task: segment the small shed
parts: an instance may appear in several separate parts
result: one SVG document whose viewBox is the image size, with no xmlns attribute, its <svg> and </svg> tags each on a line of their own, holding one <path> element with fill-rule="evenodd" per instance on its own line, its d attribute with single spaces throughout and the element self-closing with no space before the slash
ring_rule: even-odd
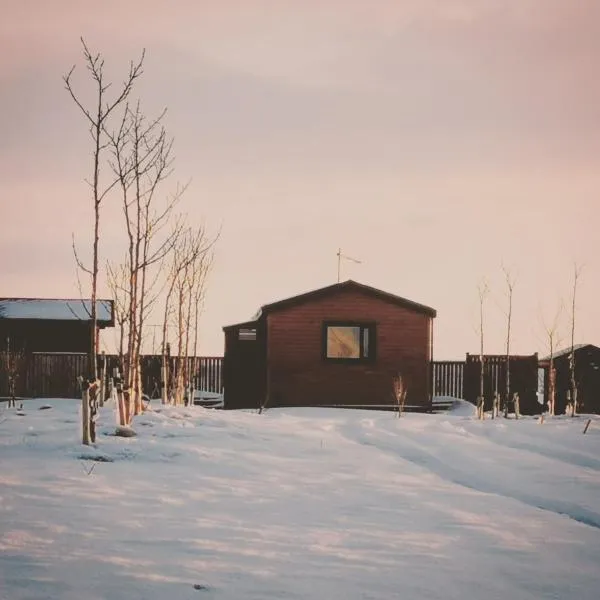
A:
<svg viewBox="0 0 600 600">
<path fill-rule="evenodd" d="M 224 327 L 225 347 L 223 371 L 225 409 L 231 409 L 285 406 L 332 406 L 390 409 L 394 404 L 393 378 L 400 373 L 407 388 L 406 407 L 416 409 L 427 409 L 431 406 L 430 371 L 432 352 L 433 321 L 437 312 L 429 307 L 354 281 L 349 280 L 262 306 L 254 320 Z"/>
<path fill-rule="evenodd" d="M 78 299 L 4 298 L 0 298 L 0 347 L 5 349 L 9 339 L 11 349 L 29 353 L 36 352 L 56 352 L 89 353 L 91 345 L 91 301 Z M 96 300 L 97 328 L 101 329 L 114 326 L 114 306 L 112 300 Z"/>
<path fill-rule="evenodd" d="M 600 414 L 600 347 L 590 344 L 576 344 L 573 353 L 575 360 L 575 378 L 577 383 L 579 412 L 583 413 Z M 570 380 L 571 346 L 553 354 L 553 361 L 555 372 L 555 414 L 565 414 L 567 401 L 567 393 L 570 389 Z M 550 355 L 540 360 L 540 367 L 545 369 L 544 384 L 544 391 L 545 403 L 548 401 Z"/>
</svg>

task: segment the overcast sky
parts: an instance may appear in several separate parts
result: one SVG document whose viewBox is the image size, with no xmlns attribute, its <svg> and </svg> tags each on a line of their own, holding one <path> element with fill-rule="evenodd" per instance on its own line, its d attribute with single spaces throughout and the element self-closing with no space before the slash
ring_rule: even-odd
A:
<svg viewBox="0 0 600 600">
<path fill-rule="evenodd" d="M 211 231 L 222 227 L 204 313 L 200 348 L 205 355 L 223 353 L 222 325 L 251 318 L 260 305 L 337 281 L 337 247 L 363 262 L 343 264 L 342 279 L 351 278 L 436 308 L 434 351 L 436 358 L 459 358 L 478 349 L 478 281 L 487 276 L 492 293 L 486 306 L 487 351 L 503 352 L 505 291 L 501 263 L 515 274 L 513 349 L 519 353 L 546 352 L 541 318 L 551 319 L 561 299 L 569 305 L 574 260 L 584 265 L 579 288 L 576 341 L 600 344 L 600 321 L 597 310 L 600 287 L 600 2 L 593 0 L 432 0 L 160 1 L 0 0 L 0 296 L 70 297 L 78 295 L 71 245 L 72 232 L 83 249 L 91 244 L 91 200 L 84 180 L 91 172 L 90 144 L 84 121 L 63 87 L 62 76 L 76 63 L 74 81 L 84 95 L 88 83 L 81 59 L 80 36 L 106 59 L 107 72 L 118 84 L 131 61 L 146 49 L 145 72 L 135 92 L 150 114 L 168 106 L 166 125 L 174 137 L 177 160 L 171 186 L 192 179 L 184 202 L 191 224 L 204 221 Z M 116 198 L 104 206 L 102 256 L 118 256 L 125 235 Z M 569 342 L 567 306 L 562 337 Z"/>
</svg>

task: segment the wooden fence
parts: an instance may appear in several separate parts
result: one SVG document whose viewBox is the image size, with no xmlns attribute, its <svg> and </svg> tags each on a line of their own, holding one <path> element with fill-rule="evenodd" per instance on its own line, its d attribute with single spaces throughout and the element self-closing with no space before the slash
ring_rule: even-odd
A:
<svg viewBox="0 0 600 600">
<path fill-rule="evenodd" d="M 77 397 L 81 395 L 77 376 L 88 372 L 88 354 L 55 353 L 51 354 L 37 353 L 22 355 L 15 354 L 12 359 L 15 369 L 15 392 L 18 397 Z M 0 398 L 9 396 L 8 374 L 5 365 L 0 365 Z"/>
<path fill-rule="evenodd" d="M 531 415 L 540 413 L 541 407 L 537 400 L 539 363 L 537 354 L 520 356 L 511 355 L 508 363 L 510 368 L 510 393 L 518 392 L 519 396 L 521 413 Z M 484 373 L 484 393 L 486 410 L 491 408 L 491 404 L 495 393 L 504 394 L 506 390 L 506 382 L 507 360 L 505 355 L 484 355 L 483 367 Z M 479 355 L 466 355 L 464 379 L 465 384 L 463 398 L 469 402 L 476 403 L 480 390 L 481 363 Z"/>
<path fill-rule="evenodd" d="M 31 353 L 22 356 L 21 360 L 17 360 L 15 392 L 18 397 L 42 397 L 75 398 L 80 396 L 78 376 L 88 374 L 88 354 L 62 353 Z M 189 367 L 194 374 L 194 384 L 197 389 L 218 393 L 223 392 L 222 357 L 188 357 Z M 141 357 L 142 390 L 152 398 L 159 398 L 161 386 L 161 355 L 145 355 Z M 9 396 L 8 373 L 5 366 L 0 363 L 0 398 Z M 111 376 L 114 368 L 118 366 L 118 357 L 114 355 L 106 355 L 107 365 L 107 377 Z M 170 365 L 173 370 L 176 358 L 170 356 Z"/>
<path fill-rule="evenodd" d="M 432 392 L 433 396 L 447 396 L 455 398 L 463 398 L 464 386 L 464 373 L 465 361 L 434 361 L 431 365 L 431 374 Z"/>
<path fill-rule="evenodd" d="M 68 353 L 33 353 L 24 355 L 17 370 L 16 395 L 20 397 L 60 397 L 71 398 L 80 396 L 78 376 L 88 374 L 88 355 Z M 433 396 L 459 397 L 475 404 L 479 391 L 481 366 L 478 355 L 466 354 L 466 361 L 433 361 L 430 372 Z M 537 403 L 538 369 L 538 358 L 536 354 L 528 356 L 510 356 L 511 390 L 519 393 L 522 414 L 537 414 L 541 406 Z M 216 393 L 223 393 L 223 357 L 188 357 L 189 368 L 194 374 L 194 388 Z M 505 393 L 506 356 L 486 355 L 484 359 L 484 389 L 486 400 L 490 405 L 495 392 Z M 161 355 L 145 355 L 141 357 L 142 390 L 152 398 L 159 398 L 161 388 Z M 8 375 L 4 366 L 0 363 L 0 398 L 9 396 Z M 118 356 L 106 354 L 108 378 L 112 373 L 112 369 L 118 365 Z M 176 358 L 170 357 L 170 367 L 172 373 Z"/>
<path fill-rule="evenodd" d="M 476 405 L 480 390 L 481 363 L 479 355 L 466 354 L 466 361 L 434 361 L 431 366 L 431 380 L 433 396 L 447 396 L 464 399 Z M 520 356 L 512 355 L 509 362 L 510 366 L 510 392 L 518 392 L 520 400 L 520 409 L 523 414 L 538 414 L 542 406 L 538 402 L 538 354 Z M 484 355 L 483 367 L 484 371 L 484 394 L 486 401 L 486 409 L 490 408 L 495 393 L 504 394 L 506 389 L 506 375 L 507 361 L 505 355 Z"/>
</svg>

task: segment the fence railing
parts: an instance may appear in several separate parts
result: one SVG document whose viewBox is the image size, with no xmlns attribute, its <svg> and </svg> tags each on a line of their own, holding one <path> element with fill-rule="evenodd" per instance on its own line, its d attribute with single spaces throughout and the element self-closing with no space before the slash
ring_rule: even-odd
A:
<svg viewBox="0 0 600 600">
<path fill-rule="evenodd" d="M 455 398 L 463 398 L 464 390 L 464 381 L 465 361 L 433 361 L 431 364 L 431 374 L 432 392 L 433 396 L 447 396 Z"/>
<path fill-rule="evenodd" d="M 40 397 L 75 398 L 80 396 L 78 377 L 88 373 L 89 358 L 87 354 L 71 353 L 31 353 L 22 355 L 14 354 L 11 361 L 15 378 L 15 392 L 18 397 Z M 223 357 L 188 357 L 188 367 L 194 375 L 194 384 L 197 389 L 221 394 L 223 390 Z M 158 355 L 142 355 L 141 361 L 142 390 L 151 397 L 159 397 L 161 388 L 161 365 L 162 357 Z M 6 365 L 0 364 L 0 398 L 9 396 L 9 375 Z M 111 377 L 113 370 L 118 364 L 118 357 L 114 355 L 105 355 L 107 363 L 107 378 Z M 169 358 L 171 373 L 177 357 Z"/>
<path fill-rule="evenodd" d="M 78 377 L 88 373 L 88 355 L 68 353 L 30 353 L 11 363 L 16 365 L 15 394 L 20 397 L 80 397 Z M 432 361 L 430 373 L 432 394 L 436 396 L 449 396 L 475 402 L 478 394 L 481 368 L 478 356 L 466 354 L 466 361 Z M 511 391 L 520 391 L 522 409 L 535 412 L 537 403 L 537 355 L 525 356 L 511 356 L 510 362 L 511 378 Z M 193 374 L 195 388 L 216 393 L 223 393 L 223 357 L 210 356 L 206 357 L 188 357 L 188 368 Z M 484 361 L 484 395 L 489 401 L 497 391 L 503 392 L 506 372 L 506 359 L 502 356 L 485 356 Z M 161 369 L 162 359 L 161 355 L 142 355 L 141 362 L 142 388 L 152 399 L 160 396 L 162 374 Z M 8 373 L 6 367 L 0 364 L 0 398 L 9 396 Z M 112 370 L 118 363 L 117 355 L 106 355 L 107 365 L 107 377 L 111 376 Z M 176 357 L 170 357 L 170 373 L 174 370 Z"/>
</svg>

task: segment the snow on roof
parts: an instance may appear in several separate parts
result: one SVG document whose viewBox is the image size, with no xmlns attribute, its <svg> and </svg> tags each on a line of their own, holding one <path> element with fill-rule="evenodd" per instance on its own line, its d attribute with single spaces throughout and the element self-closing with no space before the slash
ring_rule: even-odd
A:
<svg viewBox="0 0 600 600">
<path fill-rule="evenodd" d="M 91 310 L 91 301 L 78 299 L 32 299 L 10 298 L 0 298 L 0 319 L 32 319 L 55 320 L 90 320 Z M 112 323 L 113 319 L 113 305 L 111 300 L 96 300 L 97 320 L 101 322 Z"/>
</svg>

